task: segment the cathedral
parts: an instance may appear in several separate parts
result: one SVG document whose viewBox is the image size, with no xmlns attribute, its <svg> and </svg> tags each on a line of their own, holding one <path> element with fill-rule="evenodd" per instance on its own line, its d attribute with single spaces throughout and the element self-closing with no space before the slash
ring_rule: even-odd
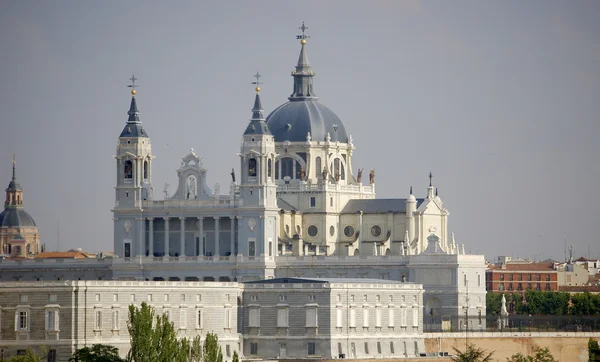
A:
<svg viewBox="0 0 600 362">
<path fill-rule="evenodd" d="M 375 171 L 354 170 L 352 160 L 355 147 L 350 131 L 333 111 L 321 103 L 314 87 L 315 73 L 308 59 L 306 29 L 303 25 L 298 60 L 292 73 L 293 89 L 286 102 L 265 116 L 261 101 L 258 72 L 251 118 L 242 133 L 238 169 L 232 169 L 230 186 L 221 192 L 219 185 L 211 189 L 200 157 L 192 150 L 182 158 L 181 166 L 177 169 L 178 183 L 176 191 L 160 200 L 154 198 L 152 174 L 154 156 L 149 135 L 143 125 L 137 103 L 135 77 L 131 78 L 132 97 L 127 121 L 119 137 L 116 155 L 117 180 L 114 212 L 114 251 L 119 257 L 112 264 L 113 278 L 122 280 L 221 281 L 249 282 L 274 278 L 362 278 L 395 280 L 424 284 L 424 310 L 440 328 L 445 317 L 448 328 L 461 328 L 466 303 L 469 315 L 478 315 L 480 323 L 485 324 L 485 263 L 482 255 L 465 255 L 464 246 L 459 247 L 448 229 L 448 212 L 433 185 L 431 173 L 424 197 L 418 199 L 411 188 L 406 198 L 380 199 L 375 197 L 376 181 Z"/>
</svg>

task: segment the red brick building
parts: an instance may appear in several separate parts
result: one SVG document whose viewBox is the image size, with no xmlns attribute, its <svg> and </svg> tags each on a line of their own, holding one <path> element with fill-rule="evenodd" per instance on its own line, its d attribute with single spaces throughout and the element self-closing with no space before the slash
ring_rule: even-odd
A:
<svg viewBox="0 0 600 362">
<path fill-rule="evenodd" d="M 527 290 L 558 291 L 558 272 L 554 268 L 553 262 L 545 263 L 507 263 L 500 266 L 496 266 L 490 264 L 486 273 L 486 290 L 493 292 L 519 292 L 523 293 Z"/>
</svg>

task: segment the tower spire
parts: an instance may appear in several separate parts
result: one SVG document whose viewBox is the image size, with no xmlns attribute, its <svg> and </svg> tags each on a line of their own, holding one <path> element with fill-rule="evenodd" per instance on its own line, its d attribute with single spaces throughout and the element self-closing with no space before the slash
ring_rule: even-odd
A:
<svg viewBox="0 0 600 362">
<path fill-rule="evenodd" d="M 255 85 L 256 85 L 255 90 L 256 92 L 254 105 L 252 111 L 252 120 L 264 121 L 264 118 L 262 104 L 260 97 L 260 84 L 264 84 L 259 80 L 262 76 L 257 70 L 257 72 L 254 76 L 256 79 L 256 81 L 251 83 Z"/>
<path fill-rule="evenodd" d="M 311 37 L 305 34 L 306 30 L 308 29 L 303 22 L 299 28 L 303 34 L 296 36 L 296 39 L 300 39 L 301 48 L 297 64 L 294 71 L 291 72 L 294 79 L 294 89 L 292 94 L 289 98 L 290 101 L 294 101 L 311 99 L 315 100 L 319 98 L 313 92 L 313 83 L 312 79 L 315 75 L 315 74 L 308 61 L 307 53 L 305 47 L 307 40 L 305 40 Z"/>
<path fill-rule="evenodd" d="M 136 88 L 140 86 L 136 83 L 137 79 L 134 74 L 129 80 L 132 82 L 126 86 L 133 89 L 130 92 L 132 97 L 131 98 L 130 107 L 127 113 L 129 116 L 124 129 L 119 137 L 133 137 L 135 138 L 140 137 L 147 138 L 148 136 L 145 131 L 139 116 L 140 113 L 137 107 L 137 102 L 135 96 L 137 92 Z"/>
<path fill-rule="evenodd" d="M 258 71 L 253 76 L 257 80 L 250 84 L 256 85 L 255 90 L 256 91 L 254 104 L 252 110 L 252 117 L 249 124 L 245 130 L 244 135 L 252 135 L 265 134 L 272 135 L 265 121 L 260 94 L 260 85 L 264 83 L 259 81 L 262 76 Z"/>
<path fill-rule="evenodd" d="M 15 154 L 13 154 L 12 169 L 12 180 L 15 181 L 16 181 L 16 158 Z"/>
</svg>

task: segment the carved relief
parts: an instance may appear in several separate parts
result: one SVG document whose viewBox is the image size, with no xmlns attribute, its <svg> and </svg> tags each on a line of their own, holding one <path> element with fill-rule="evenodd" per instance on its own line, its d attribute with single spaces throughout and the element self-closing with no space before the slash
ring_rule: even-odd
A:
<svg viewBox="0 0 600 362">
<path fill-rule="evenodd" d="M 248 226 L 250 230 L 250 231 L 254 231 L 254 229 L 256 225 L 256 220 L 252 218 L 248 220 Z"/>
<path fill-rule="evenodd" d="M 126 220 L 125 222 L 124 220 L 124 229 L 126 233 L 129 233 L 131 229 L 132 225 L 130 220 Z"/>
</svg>

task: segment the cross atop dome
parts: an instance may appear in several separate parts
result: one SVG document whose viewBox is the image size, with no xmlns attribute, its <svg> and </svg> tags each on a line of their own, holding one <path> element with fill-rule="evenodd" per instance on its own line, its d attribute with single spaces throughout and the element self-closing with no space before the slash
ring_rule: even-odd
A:
<svg viewBox="0 0 600 362">
<path fill-rule="evenodd" d="M 127 85 L 128 88 L 132 88 L 131 92 L 132 96 L 135 96 L 136 92 L 135 88 L 140 86 L 138 85 L 136 85 L 135 82 L 138 78 L 136 78 L 134 74 L 133 74 L 131 78 L 128 79 L 131 80 L 131 84 Z"/>
<path fill-rule="evenodd" d="M 252 82 L 252 84 L 256 85 L 255 91 L 258 93 L 260 92 L 260 84 L 264 84 L 258 80 L 263 76 L 257 71 L 257 72 L 253 77 L 257 78 L 255 82 Z"/>
</svg>

